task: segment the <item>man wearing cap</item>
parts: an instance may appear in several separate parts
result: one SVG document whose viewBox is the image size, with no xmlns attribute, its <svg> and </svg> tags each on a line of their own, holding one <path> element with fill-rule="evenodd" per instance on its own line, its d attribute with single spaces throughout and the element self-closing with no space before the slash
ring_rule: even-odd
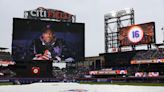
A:
<svg viewBox="0 0 164 92">
<path fill-rule="evenodd" d="M 33 56 L 33 60 L 55 60 L 53 59 L 60 61 L 61 61 L 62 45 L 61 46 L 58 40 L 57 40 L 55 35 L 52 29 L 50 28 L 45 28 L 44 27 L 43 32 L 39 39 L 34 40 L 32 44 L 32 50 Z"/>
</svg>

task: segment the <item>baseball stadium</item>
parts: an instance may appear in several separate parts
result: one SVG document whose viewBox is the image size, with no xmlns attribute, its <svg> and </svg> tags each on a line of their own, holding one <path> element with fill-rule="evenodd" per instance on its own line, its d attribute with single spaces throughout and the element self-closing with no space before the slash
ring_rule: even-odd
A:
<svg viewBox="0 0 164 92">
<path fill-rule="evenodd" d="M 135 23 L 136 20 L 135 17 L 137 14 L 133 8 L 127 8 L 110 12 L 110 11 L 104 14 L 104 52 L 99 52 L 99 55 L 95 56 L 86 56 L 86 31 L 86 27 L 87 27 L 85 22 L 77 22 L 78 17 L 74 14 L 61 10 L 54 9 L 42 7 L 37 7 L 39 8 L 24 11 L 24 17 L 12 17 L 12 36 L 11 51 L 9 51 L 7 47 L 0 47 L 0 92 L 7 92 L 11 91 L 16 92 L 22 92 L 20 91 L 29 92 L 33 91 L 40 92 L 101 92 L 122 92 L 120 91 L 129 92 L 133 91 L 136 92 L 152 92 L 156 91 L 159 92 L 163 92 L 164 80 L 164 41 L 160 43 L 157 43 L 157 35 L 156 21 L 151 21 L 140 23 Z M 160 29 L 164 32 L 164 27 Z"/>
</svg>

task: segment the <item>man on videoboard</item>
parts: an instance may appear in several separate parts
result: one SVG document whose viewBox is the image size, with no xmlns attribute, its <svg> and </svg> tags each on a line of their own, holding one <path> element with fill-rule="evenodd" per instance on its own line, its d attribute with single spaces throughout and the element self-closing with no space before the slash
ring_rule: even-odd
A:
<svg viewBox="0 0 164 92">
<path fill-rule="evenodd" d="M 43 29 L 43 32 L 39 39 L 34 40 L 32 44 L 32 48 L 33 56 L 34 54 L 33 60 L 54 60 L 61 61 L 62 47 L 62 46 L 58 40 L 56 38 L 55 34 L 51 28 L 47 27 Z"/>
</svg>

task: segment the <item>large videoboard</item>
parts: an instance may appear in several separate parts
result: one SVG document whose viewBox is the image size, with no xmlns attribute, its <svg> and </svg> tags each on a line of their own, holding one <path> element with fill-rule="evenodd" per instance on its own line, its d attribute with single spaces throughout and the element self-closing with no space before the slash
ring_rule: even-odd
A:
<svg viewBox="0 0 164 92">
<path fill-rule="evenodd" d="M 16 61 L 25 60 L 23 61 L 34 60 L 56 60 L 60 62 L 60 61 L 73 62 L 81 59 L 84 58 L 84 24 L 82 23 L 61 22 L 50 21 L 36 20 L 30 19 L 26 19 L 14 18 L 13 21 L 13 32 L 12 51 L 13 59 Z"/>
<path fill-rule="evenodd" d="M 135 25 L 130 26 L 121 28 L 118 34 L 118 35 L 120 46 L 128 46 L 133 45 L 148 44 L 155 43 L 155 24 L 154 22 L 151 22 L 147 23 Z"/>
</svg>

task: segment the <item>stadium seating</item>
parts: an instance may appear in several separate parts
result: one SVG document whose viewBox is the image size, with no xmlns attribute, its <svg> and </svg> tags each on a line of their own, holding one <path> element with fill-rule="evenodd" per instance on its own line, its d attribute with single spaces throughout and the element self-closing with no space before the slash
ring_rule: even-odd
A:
<svg viewBox="0 0 164 92">
<path fill-rule="evenodd" d="M 8 52 L 0 52 L 0 61 L 12 61 L 12 58 L 10 53 Z"/>
<path fill-rule="evenodd" d="M 145 60 L 158 59 L 163 59 L 164 57 L 164 49 L 161 49 L 157 50 L 153 50 L 141 51 L 137 52 L 135 56 L 134 55 L 133 60 Z"/>
<path fill-rule="evenodd" d="M 55 67 L 54 66 L 52 73 L 53 77 L 57 79 L 66 79 L 68 81 L 72 81 L 77 78 L 82 78 L 88 73 L 89 69 L 85 67 L 80 67 L 75 69 L 71 67 L 67 67 L 65 70 L 64 68 L 62 69 Z"/>
</svg>

